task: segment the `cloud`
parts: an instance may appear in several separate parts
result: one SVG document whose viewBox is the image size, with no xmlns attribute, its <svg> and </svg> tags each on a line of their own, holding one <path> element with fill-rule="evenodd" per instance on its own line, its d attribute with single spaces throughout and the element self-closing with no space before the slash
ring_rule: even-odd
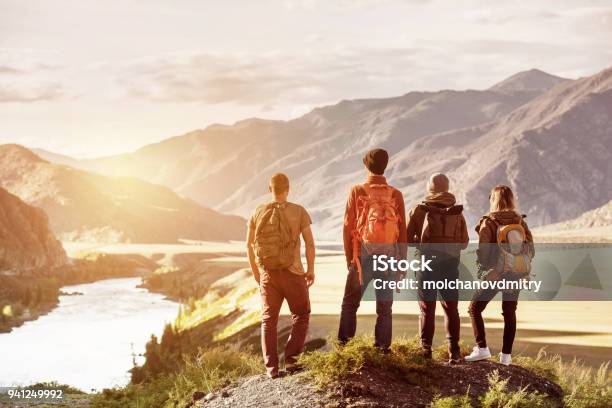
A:
<svg viewBox="0 0 612 408">
<path fill-rule="evenodd" d="M 563 18 L 561 14 L 547 10 L 526 10 L 524 9 L 500 11 L 498 8 L 483 6 L 476 8 L 466 10 L 462 15 L 467 19 L 478 23 L 495 25 L 512 23 L 531 20 L 540 22 L 548 20 L 558 19 Z"/>
<path fill-rule="evenodd" d="M 132 64 L 117 79 L 117 83 L 123 87 L 129 96 L 163 102 L 197 102 L 214 103 L 233 102 L 247 104 L 270 101 L 287 92 L 298 93 L 303 92 L 307 93 L 319 86 L 318 81 L 301 71 L 289 68 L 294 62 L 277 58 L 239 57 L 216 56 L 203 54 L 187 58 L 179 57 L 175 58 L 169 57 Z"/>
<path fill-rule="evenodd" d="M 57 100 L 67 95 L 67 91 L 61 81 L 54 77 L 53 72 L 61 67 L 43 59 L 48 53 L 24 50 L 0 49 L 0 103 L 26 103 Z"/>
<path fill-rule="evenodd" d="M 483 88 L 519 71 L 533 68 L 550 69 L 556 65 L 574 67 L 572 48 L 541 42 L 498 40 L 474 40 L 470 41 L 420 41 L 418 47 L 372 48 L 351 47 L 338 49 L 334 51 L 302 50 L 298 53 L 280 52 L 265 54 L 209 54 L 171 55 L 126 63 L 115 72 L 115 81 L 124 97 L 163 103 L 186 103 L 255 105 L 266 111 L 272 111 L 275 106 L 306 106 L 353 98 L 393 96 L 416 90 Z"/>
<path fill-rule="evenodd" d="M 373 93 L 398 93 L 397 87 L 408 85 L 404 82 L 410 66 L 416 66 L 417 55 L 424 51 L 416 49 L 345 49 L 334 52 L 291 53 L 224 55 L 200 54 L 188 56 L 172 56 L 129 63 L 116 74 L 116 82 L 128 97 L 145 99 L 158 102 L 185 102 L 255 104 L 271 106 L 286 101 L 297 104 L 321 102 Z M 388 88 L 391 84 L 395 91 Z"/>
<path fill-rule="evenodd" d="M 51 101 L 66 97 L 66 92 L 61 84 L 57 83 L 44 83 L 17 81 L 5 81 L 0 79 L 0 103 L 24 103 L 44 101 Z"/>
<path fill-rule="evenodd" d="M 348 10 L 356 10 L 374 7 L 387 6 L 391 4 L 396 4 L 400 5 L 407 4 L 421 4 L 430 2 L 432 0 L 337 0 L 333 1 L 319 0 L 284 0 L 283 5 L 289 10 L 309 10 L 325 8 L 331 8 L 339 11 Z"/>
<path fill-rule="evenodd" d="M 0 65 L 0 74 L 16 74 L 21 72 L 21 71 L 13 67 L 6 65 Z"/>
</svg>

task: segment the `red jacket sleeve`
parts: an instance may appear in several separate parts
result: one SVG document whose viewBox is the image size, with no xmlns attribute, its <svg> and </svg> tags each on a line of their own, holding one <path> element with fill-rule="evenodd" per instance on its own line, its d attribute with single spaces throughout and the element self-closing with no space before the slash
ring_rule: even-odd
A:
<svg viewBox="0 0 612 408">
<path fill-rule="evenodd" d="M 344 218 L 343 235 L 344 250 L 346 259 L 347 265 L 351 264 L 353 256 L 353 250 L 352 235 L 353 231 L 356 227 L 356 207 L 355 186 L 350 191 L 346 205 Z"/>
</svg>

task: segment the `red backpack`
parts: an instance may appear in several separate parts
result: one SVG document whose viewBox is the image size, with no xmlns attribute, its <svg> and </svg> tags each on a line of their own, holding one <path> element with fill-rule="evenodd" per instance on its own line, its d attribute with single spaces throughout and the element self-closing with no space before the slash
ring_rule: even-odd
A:
<svg viewBox="0 0 612 408">
<path fill-rule="evenodd" d="M 368 253 L 377 253 L 388 248 L 380 244 L 393 244 L 397 243 L 399 235 L 399 219 L 397 206 L 393 198 L 394 187 L 384 184 L 363 184 L 366 194 L 358 197 L 356 209 L 357 209 L 356 229 L 353 232 L 353 260 L 358 268 L 360 284 L 362 281 L 362 272 L 359 258 L 362 245 Z"/>
</svg>

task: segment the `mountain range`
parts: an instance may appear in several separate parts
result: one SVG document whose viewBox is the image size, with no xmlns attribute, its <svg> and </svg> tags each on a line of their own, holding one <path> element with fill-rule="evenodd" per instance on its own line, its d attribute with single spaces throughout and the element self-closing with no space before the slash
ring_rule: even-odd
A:
<svg viewBox="0 0 612 408">
<path fill-rule="evenodd" d="M 48 162 L 23 146 L 10 144 L 0 146 L 0 185 L 29 204 L 43 209 L 49 217 L 51 229 L 63 240 L 106 242 L 175 243 L 180 239 L 215 240 L 243 239 L 245 232 L 245 220 L 241 217 L 224 215 L 210 209 L 205 208 L 191 200 L 181 197 L 168 188 L 137 179 L 125 177 L 108 177 L 67 166 Z"/>
<path fill-rule="evenodd" d="M 335 105 L 318 108 L 297 119 L 286 121 L 250 119 L 231 125 L 214 125 L 144 147 L 132 153 L 72 162 L 71 165 L 110 176 L 131 176 L 169 187 L 178 193 L 221 212 L 247 216 L 257 204 L 267 199 L 267 180 L 278 170 L 287 173 L 292 181 L 290 200 L 303 204 L 310 211 L 319 237 L 339 238 L 346 196 L 352 184 L 362 182 L 366 176 L 360 158 L 371 147 L 383 147 L 392 154 L 386 175 L 389 181 L 401 190 L 408 206 L 418 203 L 425 193 L 426 178 L 433 172 L 442 171 L 449 175 L 452 189 L 465 206 L 468 223 L 472 226 L 488 208 L 488 190 L 499 182 L 510 185 L 517 194 L 521 211 L 529 215 L 528 222 L 535 226 L 568 220 L 610 201 L 612 182 L 612 68 L 589 77 L 573 80 L 557 77 L 535 69 L 519 73 L 485 90 L 410 92 L 400 97 L 343 101 Z"/>
</svg>

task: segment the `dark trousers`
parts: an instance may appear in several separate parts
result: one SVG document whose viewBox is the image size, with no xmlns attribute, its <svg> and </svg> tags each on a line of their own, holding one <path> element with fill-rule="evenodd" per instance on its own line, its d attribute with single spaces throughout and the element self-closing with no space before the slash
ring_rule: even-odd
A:
<svg viewBox="0 0 612 408">
<path fill-rule="evenodd" d="M 287 300 L 292 317 L 292 330 L 285 347 L 285 365 L 295 364 L 298 356 L 303 350 L 309 323 L 310 307 L 308 287 L 304 276 L 293 273 L 288 270 L 277 270 L 273 271 L 261 271 L 260 282 L 260 290 L 263 306 L 262 311 L 261 344 L 264 361 L 267 371 L 277 375 L 279 367 L 277 329 L 279 315 L 283 300 Z"/>
<path fill-rule="evenodd" d="M 439 292 L 440 298 L 440 302 L 445 314 L 445 319 L 446 337 L 448 341 L 450 353 L 459 352 L 460 324 L 460 320 L 458 310 L 458 299 L 459 293 L 457 289 L 445 289 L 439 290 L 434 288 L 425 289 L 425 282 L 435 282 L 447 280 L 454 280 L 458 278 L 459 274 L 458 270 L 459 260 L 454 258 L 439 262 L 430 264 L 432 271 L 420 271 L 416 273 L 419 287 L 418 293 L 420 313 L 419 319 L 421 344 L 424 348 L 431 349 L 435 330 L 435 316 L 436 302 Z"/>
<path fill-rule="evenodd" d="M 378 278 L 390 281 L 391 277 L 385 275 L 381 272 L 373 272 L 372 261 L 369 257 L 362 260 L 363 285 L 360 285 L 357 267 L 349 267 L 342 304 L 338 336 L 339 342 L 343 344 L 355 336 L 357 319 L 356 314 L 360 304 L 362 296 L 371 280 Z M 390 348 L 392 337 L 392 313 L 393 291 L 389 289 L 376 289 L 376 311 L 377 315 L 375 327 L 375 346 L 384 350 Z"/>
<path fill-rule="evenodd" d="M 482 348 L 487 347 L 484 321 L 482 317 L 482 313 L 490 301 L 494 298 L 498 291 L 493 289 L 482 289 L 475 293 L 470 303 L 468 311 L 471 318 L 472 327 L 477 345 Z M 502 313 L 504 321 L 503 341 L 502 352 L 506 354 L 511 354 L 516 331 L 516 311 L 518 303 L 519 291 L 504 291 L 502 294 Z"/>
</svg>

